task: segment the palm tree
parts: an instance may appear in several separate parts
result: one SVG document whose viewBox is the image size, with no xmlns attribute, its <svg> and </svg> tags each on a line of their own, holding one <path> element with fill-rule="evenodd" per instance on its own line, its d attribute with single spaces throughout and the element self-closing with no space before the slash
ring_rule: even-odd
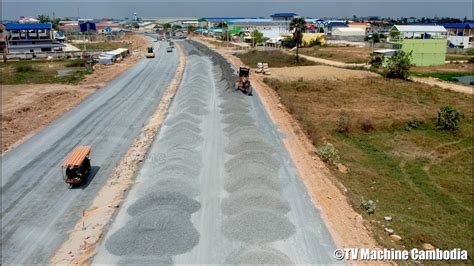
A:
<svg viewBox="0 0 474 266">
<path fill-rule="evenodd" d="M 298 49 L 302 42 L 303 34 L 306 30 L 306 22 L 304 18 L 302 17 L 295 17 L 290 23 L 290 30 L 293 31 L 293 40 L 296 44 L 296 60 L 298 63 L 299 59 L 299 56 Z"/>
</svg>

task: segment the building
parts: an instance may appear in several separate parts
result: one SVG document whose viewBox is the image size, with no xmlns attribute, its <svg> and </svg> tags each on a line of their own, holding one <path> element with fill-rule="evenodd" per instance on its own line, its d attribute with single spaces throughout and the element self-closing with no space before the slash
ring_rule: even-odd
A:
<svg viewBox="0 0 474 266">
<path fill-rule="evenodd" d="M 53 35 L 52 24 L 48 23 L 35 23 L 31 24 L 23 23 L 6 23 L 5 28 L 6 47 L 8 53 L 35 53 L 42 52 L 61 51 L 63 46 L 60 42 L 55 41 Z"/>
<path fill-rule="evenodd" d="M 79 21 L 80 31 L 83 32 L 87 32 L 96 31 L 96 23 L 89 21 L 87 21 L 83 22 Z"/>
<path fill-rule="evenodd" d="M 350 28 L 359 28 L 364 30 L 366 34 L 367 35 L 371 30 L 371 24 L 367 22 L 351 22 L 346 25 Z"/>
<path fill-rule="evenodd" d="M 447 36 L 449 46 L 455 48 L 454 47 L 467 49 L 468 48 L 474 47 L 474 23 L 448 23 L 444 24 L 440 24 L 448 31 L 448 38 Z"/>
<path fill-rule="evenodd" d="M 331 36 L 332 34 L 333 29 L 337 28 L 346 27 L 347 27 L 347 25 L 345 21 L 325 21 L 318 25 L 321 27 L 321 25 L 324 29 L 324 33 L 328 36 Z"/>
<path fill-rule="evenodd" d="M 58 26 L 59 31 L 67 33 L 78 32 L 80 31 L 79 22 L 80 21 L 69 20 L 67 21 L 59 21 Z"/>
<path fill-rule="evenodd" d="M 278 25 L 280 33 L 289 33 L 290 31 L 290 24 L 293 19 L 293 18 L 298 17 L 298 15 L 294 13 L 275 13 L 270 16 L 274 24 Z"/>
<path fill-rule="evenodd" d="M 389 41 L 393 46 L 394 49 L 401 50 L 408 53 L 412 51 L 412 63 L 417 66 L 426 66 L 441 65 L 445 63 L 447 47 L 447 30 L 442 26 L 410 25 L 396 25 L 391 28 Z"/>
<path fill-rule="evenodd" d="M 281 35 L 281 28 L 278 24 L 273 22 L 272 19 L 237 19 L 228 21 L 229 31 L 234 34 L 238 28 L 239 32 L 246 32 L 250 33 L 256 30 L 262 33 L 264 37 L 268 38 L 272 38 L 277 37 Z"/>
<path fill-rule="evenodd" d="M 355 42 L 362 42 L 365 40 L 366 32 L 365 30 L 361 28 L 342 27 L 338 27 L 334 29 L 333 28 L 330 38 L 332 40 L 344 41 Z"/>
<path fill-rule="evenodd" d="M 119 23 L 97 23 L 96 25 L 96 29 L 98 33 L 106 34 L 107 33 L 117 32 L 121 31 L 121 28 Z"/>
</svg>

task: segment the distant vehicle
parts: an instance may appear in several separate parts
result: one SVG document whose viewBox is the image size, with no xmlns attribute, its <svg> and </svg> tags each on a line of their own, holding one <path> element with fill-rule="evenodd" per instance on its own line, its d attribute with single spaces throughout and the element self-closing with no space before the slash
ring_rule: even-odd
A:
<svg viewBox="0 0 474 266">
<path fill-rule="evenodd" d="M 64 181 L 71 186 L 78 185 L 83 185 L 87 183 L 88 176 L 91 169 L 91 165 L 89 157 L 91 152 L 91 146 L 79 146 L 74 148 L 64 162 L 63 161 L 62 172 Z"/>
<path fill-rule="evenodd" d="M 155 56 L 153 47 L 149 47 L 148 46 L 147 51 L 145 54 L 146 58 L 154 58 Z"/>
<path fill-rule="evenodd" d="M 169 48 L 168 46 L 166 51 L 169 52 L 173 52 L 173 47 L 169 46 Z"/>
</svg>

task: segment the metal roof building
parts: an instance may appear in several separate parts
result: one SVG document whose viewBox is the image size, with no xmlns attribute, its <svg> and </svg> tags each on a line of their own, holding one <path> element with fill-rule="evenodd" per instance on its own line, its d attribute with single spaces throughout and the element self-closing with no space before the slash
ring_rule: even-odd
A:
<svg viewBox="0 0 474 266">
<path fill-rule="evenodd" d="M 5 29 L 8 30 L 51 30 L 52 28 L 52 24 L 48 23 L 6 23 L 5 25 Z"/>
</svg>

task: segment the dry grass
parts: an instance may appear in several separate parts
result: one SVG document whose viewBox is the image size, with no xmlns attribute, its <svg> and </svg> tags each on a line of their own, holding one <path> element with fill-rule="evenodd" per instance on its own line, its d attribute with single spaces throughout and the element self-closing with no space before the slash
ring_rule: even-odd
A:
<svg viewBox="0 0 474 266">
<path fill-rule="evenodd" d="M 300 50 L 301 53 L 306 55 L 323 58 L 324 59 L 332 60 L 345 63 L 366 63 L 370 61 L 371 48 L 351 47 L 314 47 L 312 48 L 304 48 Z"/>
<path fill-rule="evenodd" d="M 474 64 L 445 64 L 440 66 L 419 67 L 413 67 L 412 66 L 411 71 L 415 73 L 431 73 L 450 72 L 459 73 L 474 72 Z"/>
<path fill-rule="evenodd" d="M 296 61 L 295 56 L 293 56 L 278 50 L 268 51 L 262 51 L 252 50 L 248 52 L 236 54 L 236 56 L 240 58 L 244 64 L 255 68 L 258 62 L 263 62 L 268 63 L 270 68 L 277 67 L 300 66 L 305 66 L 316 65 L 316 63 L 305 59 L 300 57 L 298 62 Z"/>
<path fill-rule="evenodd" d="M 297 81 L 282 81 L 271 79 L 264 80 L 278 92 L 284 105 L 301 124 L 306 133 L 317 147 L 321 147 L 325 142 L 331 142 L 339 152 L 341 162 L 350 169 L 346 175 L 333 166 L 329 166 L 331 170 L 348 189 L 348 196 L 355 209 L 361 212 L 370 223 L 377 240 L 384 246 L 402 249 L 415 247 L 420 248 L 423 243 L 430 243 L 436 247 L 443 249 L 461 248 L 468 250 L 472 262 L 473 251 L 472 244 L 473 211 L 472 200 L 473 191 L 472 170 L 472 100 L 470 96 L 427 86 L 412 82 L 379 78 L 368 78 L 364 79 L 328 80 L 323 82 Z M 435 126 L 438 108 L 444 105 L 452 105 L 465 115 L 459 132 L 453 133 L 437 130 Z M 359 208 L 362 199 L 372 199 L 378 204 L 375 213 L 368 215 Z M 385 227 L 391 228 L 402 237 L 402 242 L 393 242 L 384 231 Z M 415 119 L 420 124 L 419 128 L 407 130 L 407 123 Z M 394 221 L 388 222 L 383 219 L 384 216 L 392 216 Z"/>
</svg>

